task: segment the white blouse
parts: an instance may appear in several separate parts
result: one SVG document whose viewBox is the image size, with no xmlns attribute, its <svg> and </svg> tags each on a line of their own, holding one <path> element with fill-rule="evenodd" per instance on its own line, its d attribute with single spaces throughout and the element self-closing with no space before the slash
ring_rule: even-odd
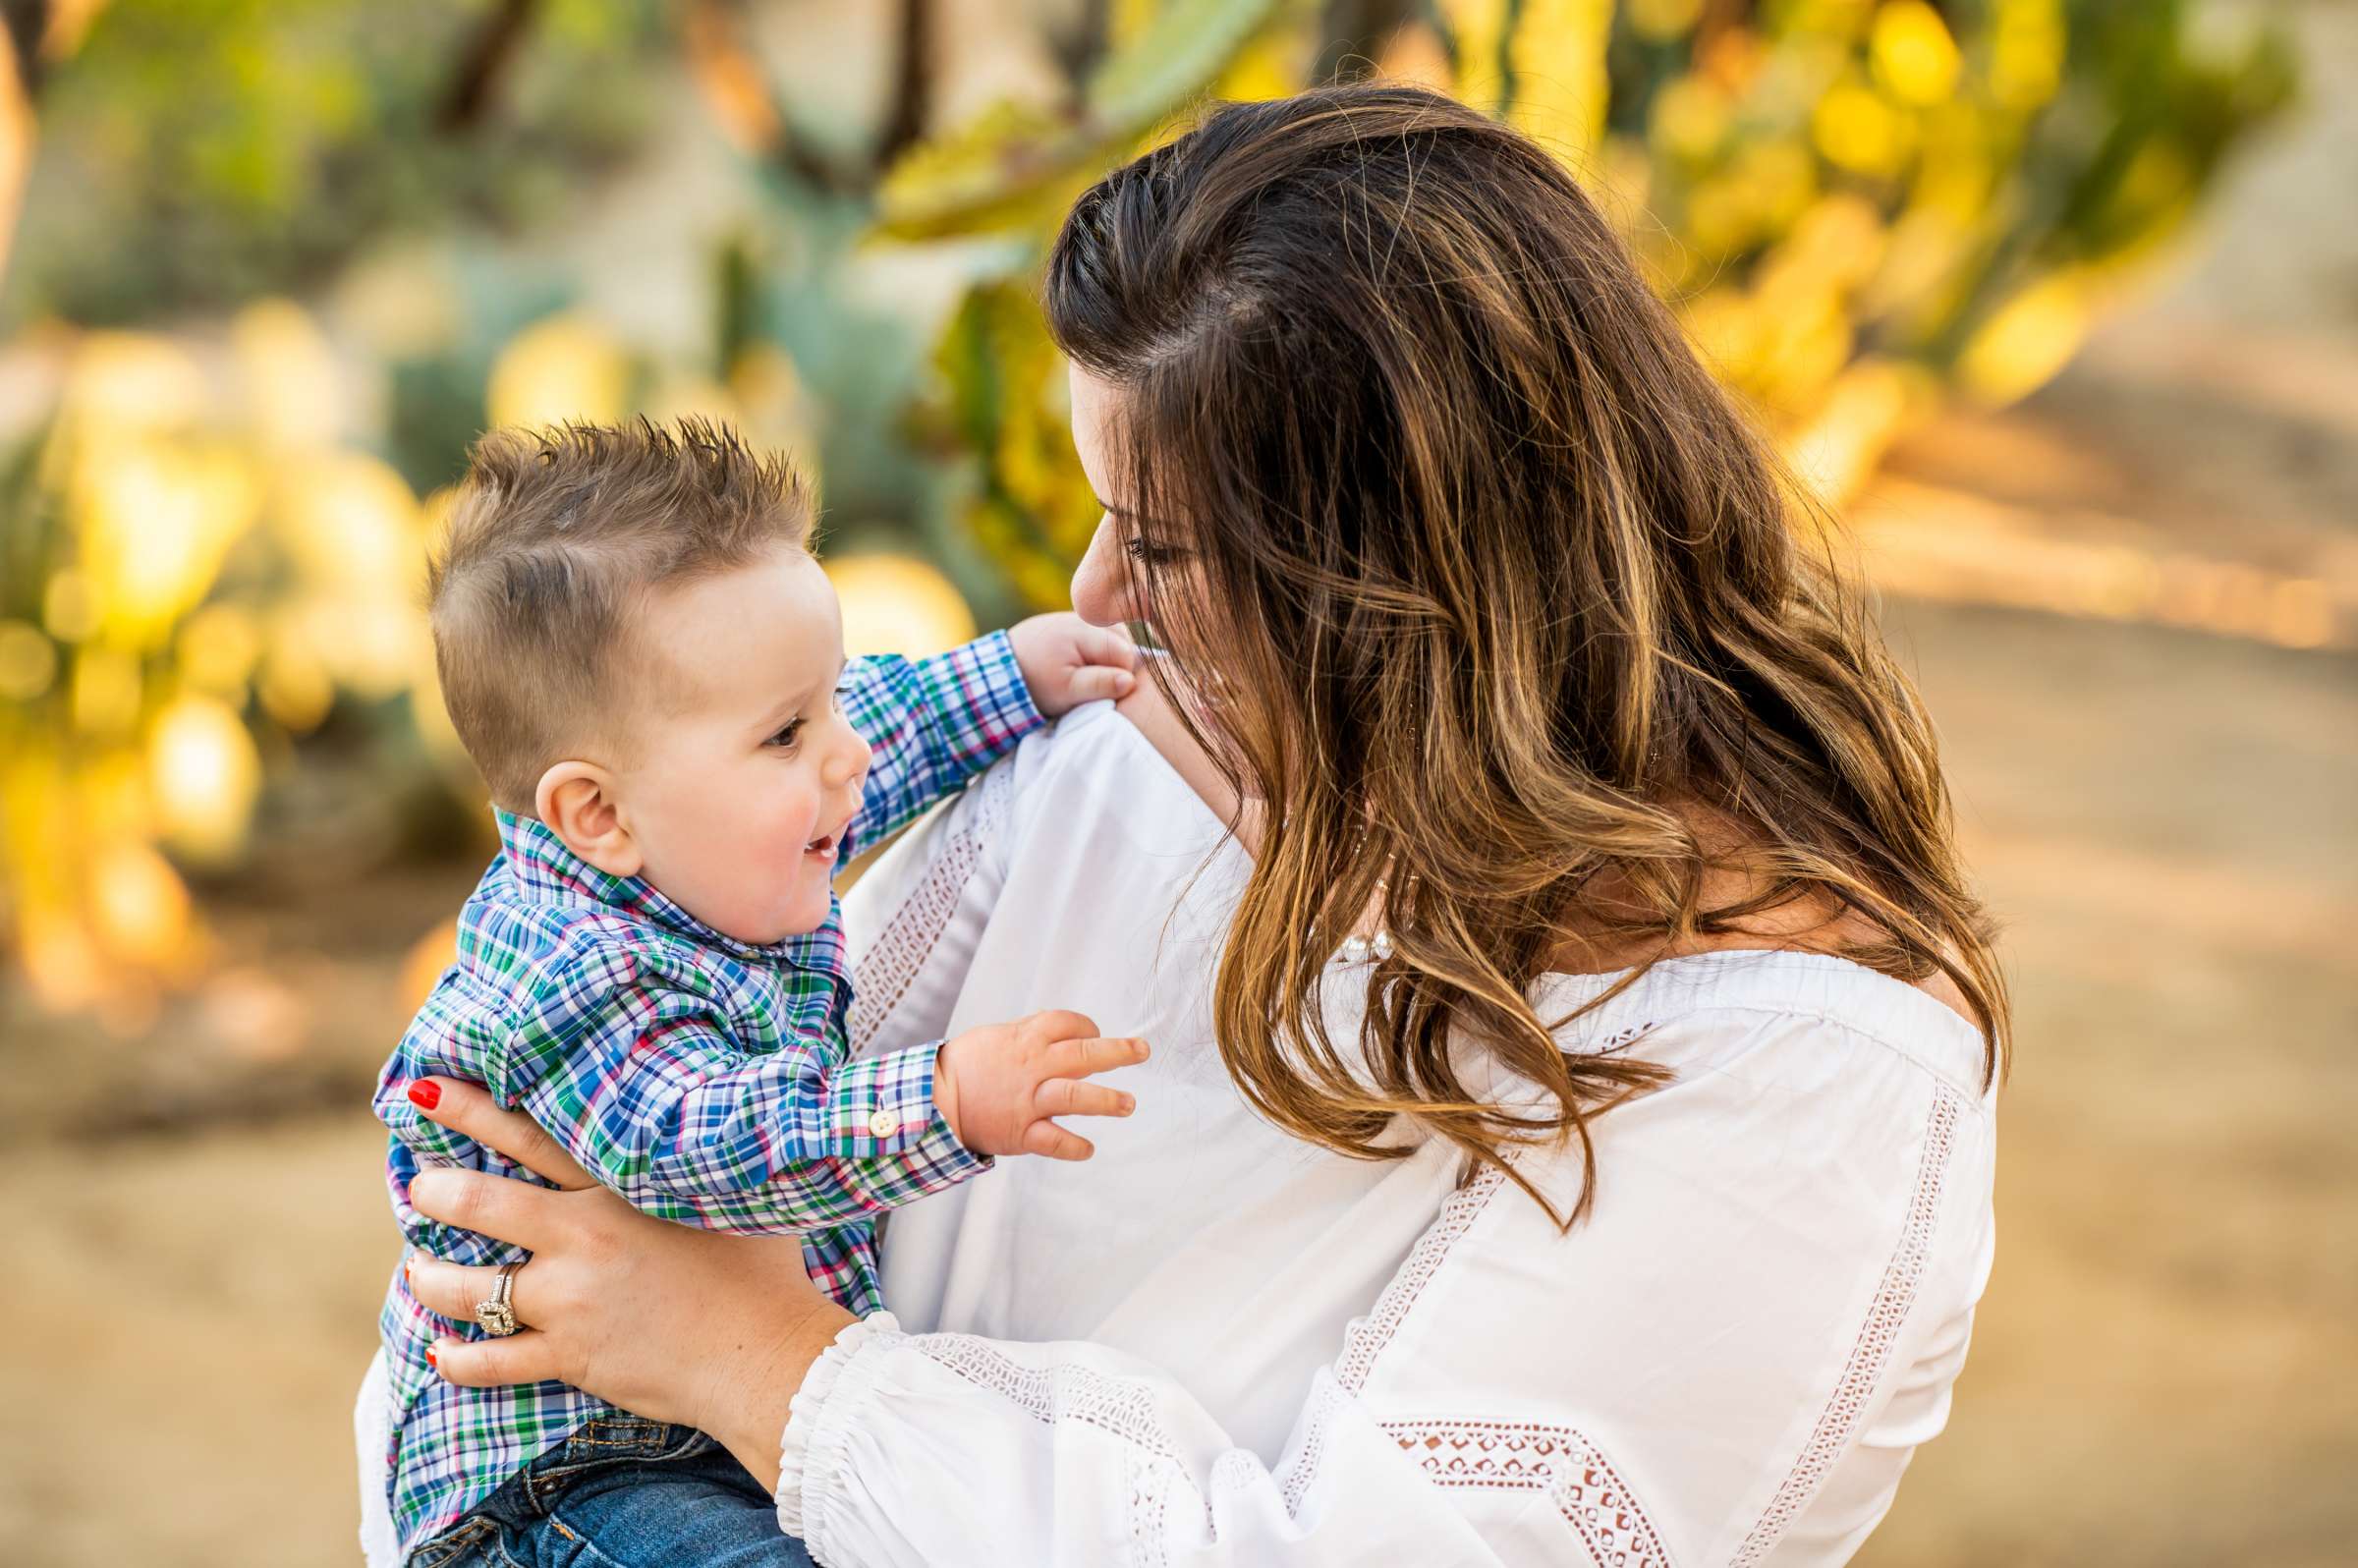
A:
<svg viewBox="0 0 2358 1568">
<path fill-rule="evenodd" d="M 1598 1119 L 1595 1207 L 1567 1235 L 1513 1185 L 1430 1143 L 1397 1162 L 1354 1161 L 1278 1134 L 1246 1107 L 1217 1058 L 1207 1005 L 1222 934 L 1248 866 L 1208 812 L 1129 724 L 1101 704 L 1068 715 L 894 846 L 846 901 L 857 970 L 854 1044 L 885 1047 L 1057 1006 L 1152 1042 L 1151 1061 L 1109 1077 L 1139 1099 L 1127 1121 L 1074 1120 L 1098 1150 L 1083 1164 L 1023 1157 L 891 1216 L 884 1249 L 886 1314 L 848 1327 L 809 1375 L 784 1434 L 779 1518 L 829 1568 L 1150 1564 L 1299 1568 L 1413 1564 L 1832 1564 L 1848 1558 L 1888 1507 L 1912 1449 L 1941 1429 L 1992 1257 L 1993 1120 L 1977 1033 L 1924 992 L 1843 961 L 1801 954 L 1718 953 L 1669 962 L 1558 1032 L 1568 1050 L 1622 1050 L 1676 1070 L 1673 1084 Z M 1578 1156 L 1527 1154 L 1518 1169 L 1566 1212 L 1580 1193 Z M 1610 986 L 1610 977 L 1553 976 L 1541 983 L 1542 1016 L 1562 1016 Z M 1366 972 L 1338 966 L 1328 997 L 1330 1031 L 1352 1038 Z M 363 1395 L 364 1508 L 382 1520 L 380 1443 Z M 1494 1097 L 1528 1092 L 1491 1074 Z"/>
<path fill-rule="evenodd" d="M 1558 1033 L 1568 1050 L 1622 1050 L 1676 1070 L 1675 1083 L 1598 1120 L 1595 1207 L 1568 1235 L 1495 1172 L 1465 1181 L 1455 1153 L 1436 1142 L 1394 1163 L 1354 1161 L 1282 1136 L 1249 1111 L 1218 1062 L 1207 1006 L 1222 932 L 1247 866 L 1207 810 L 1127 723 L 1101 706 L 1071 714 L 895 847 L 847 901 L 857 970 L 854 1043 L 889 1044 L 1059 1006 L 1152 1041 L 1152 1059 L 1114 1077 L 1139 1099 L 1130 1120 L 1074 1122 L 1098 1148 L 1085 1164 L 1019 1158 L 890 1218 L 883 1314 L 846 1329 L 805 1383 L 784 1437 L 779 1518 L 830 1568 L 971 1564 L 1820 1564 L 1846 1560 L 1886 1510 L 1913 1448 L 1941 1429 L 1992 1257 L 1993 1120 L 1977 1032 L 1924 992 L 1841 960 L 1802 954 L 1717 953 L 1669 962 Z M 1517 1168 L 1567 1212 L 1580 1195 L 1578 1156 L 1529 1154 Z M 1562 1016 L 1610 986 L 1610 977 L 1553 976 L 1541 984 L 1542 1016 Z M 1328 999 L 1331 1031 L 1350 1038 L 1366 974 L 1338 966 Z"/>
</svg>

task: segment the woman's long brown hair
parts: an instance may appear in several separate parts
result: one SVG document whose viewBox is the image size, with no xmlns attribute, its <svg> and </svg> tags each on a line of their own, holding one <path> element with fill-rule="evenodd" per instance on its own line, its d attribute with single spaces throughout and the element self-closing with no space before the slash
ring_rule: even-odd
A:
<svg viewBox="0 0 2358 1568">
<path fill-rule="evenodd" d="M 1054 246 L 1044 292 L 1051 331 L 1074 362 L 1121 389 L 1114 455 L 1130 496 L 1122 522 L 1136 600 L 1195 676 L 1172 693 L 1235 785 L 1265 804 L 1263 839 L 1218 970 L 1215 1030 L 1227 1066 L 1251 1104 L 1293 1134 L 1354 1156 L 1398 1155 L 1385 1124 L 1404 1114 L 1521 1182 L 1506 1154 L 1516 1144 L 1576 1142 L 1588 1170 L 1575 1220 L 1596 1186 L 1590 1120 L 1664 1075 L 1626 1054 L 1565 1052 L 1532 1003 L 1535 982 L 1585 937 L 1598 953 L 1663 954 L 1799 905 L 1867 937 L 1823 946 L 1906 981 L 1948 975 L 1982 1027 L 1991 1076 L 2006 1051 L 2007 1003 L 1986 918 L 1958 864 L 1933 730 L 1861 601 L 1801 532 L 1810 523 L 1746 420 L 1700 364 L 1599 212 L 1553 158 L 1521 134 L 1419 88 L 1362 84 L 1212 109 L 1194 129 L 1115 172 L 1080 198 Z M 1362 1036 L 1348 1052 L 1327 1035 L 1320 995 L 1331 956 L 1377 901 L 1394 949 L 1371 971 Z M 1476 1041 L 1551 1099 L 1535 1112 L 1469 1090 L 1453 1039 Z M 1738 901 L 1707 903 L 1707 873 L 1733 871 Z"/>
</svg>

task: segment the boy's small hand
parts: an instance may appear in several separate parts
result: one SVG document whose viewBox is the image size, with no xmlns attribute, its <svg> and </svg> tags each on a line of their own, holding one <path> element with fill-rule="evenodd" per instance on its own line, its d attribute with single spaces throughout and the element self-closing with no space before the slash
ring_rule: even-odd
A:
<svg viewBox="0 0 2358 1568">
<path fill-rule="evenodd" d="M 1144 1062 L 1150 1051 L 1144 1039 L 1099 1037 L 1095 1022 L 1070 1011 L 1049 1011 L 1012 1022 L 971 1029 L 945 1042 L 936 1058 L 935 1102 L 965 1148 L 993 1156 L 1032 1153 L 1059 1159 L 1086 1159 L 1095 1151 L 1092 1143 L 1049 1120 L 1058 1115 L 1128 1116 L 1136 1106 L 1132 1094 L 1082 1080 L 1093 1074 Z"/>
<path fill-rule="evenodd" d="M 1139 650 L 1120 630 L 1093 626 L 1074 613 L 1063 612 L 1031 617 L 1010 629 L 1009 636 L 1032 698 L 1043 716 L 1054 718 L 1087 701 L 1125 697 L 1136 683 Z"/>
</svg>

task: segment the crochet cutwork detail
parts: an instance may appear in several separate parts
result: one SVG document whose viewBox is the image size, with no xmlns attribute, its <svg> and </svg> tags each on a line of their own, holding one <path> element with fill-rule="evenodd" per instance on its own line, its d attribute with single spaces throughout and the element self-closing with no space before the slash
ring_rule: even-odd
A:
<svg viewBox="0 0 2358 1568">
<path fill-rule="evenodd" d="M 1538 1424 L 1449 1420 L 1388 1421 L 1382 1426 L 1436 1485 L 1544 1491 L 1579 1536 L 1599 1568 L 1667 1568 L 1670 1560 L 1657 1532 L 1617 1472 L 1592 1442 L 1571 1427 Z"/>
<path fill-rule="evenodd" d="M 1850 1439 L 1890 1358 L 1899 1332 L 1912 1307 L 1929 1253 L 1960 1106 L 1959 1096 L 1944 1086 L 1937 1089 L 1928 1121 L 1915 1187 L 1901 1233 L 1844 1369 L 1809 1439 L 1780 1487 L 1731 1562 L 1730 1568 L 1747 1568 L 1761 1561 L 1813 1494 Z"/>
<path fill-rule="evenodd" d="M 960 1377 L 1004 1397 L 1045 1425 L 1068 1420 L 1099 1428 L 1130 1444 L 1126 1466 L 1131 1562 L 1141 1568 L 1154 1568 L 1167 1560 L 1165 1522 L 1169 1482 L 1179 1463 L 1176 1446 L 1156 1416 L 1153 1398 L 1147 1385 L 1071 1364 L 1032 1367 L 1017 1363 L 984 1341 L 968 1335 L 939 1333 L 912 1337 L 907 1343 Z"/>
<path fill-rule="evenodd" d="M 1652 1021 L 1622 1028 L 1590 1044 L 1582 1053 L 1588 1055 L 1604 1055 L 1622 1050 L 1653 1032 L 1657 1026 Z"/>
<path fill-rule="evenodd" d="M 1046 1425 L 1068 1420 L 1095 1426 L 1161 1458 L 1176 1462 L 1179 1452 L 1157 1417 L 1149 1386 L 1073 1364 L 1033 1367 L 1017 1363 L 982 1340 L 969 1335 L 941 1333 L 912 1337 L 913 1346 L 959 1376 L 1005 1397 Z"/>
<path fill-rule="evenodd" d="M 1172 1467 L 1134 1447 L 1126 1452 L 1126 1469 L 1130 1497 L 1129 1508 L 1131 1559 L 1136 1568 L 1165 1568 L 1168 1562 L 1165 1520 Z"/>
<path fill-rule="evenodd" d="M 1292 1462 L 1284 1471 L 1281 1486 L 1283 1505 L 1289 1517 L 1298 1517 L 1303 1499 L 1322 1460 L 1327 1432 L 1334 1417 L 1347 1400 L 1331 1383 L 1321 1381 L 1318 1386 L 1305 1425 L 1303 1441 Z"/>
<path fill-rule="evenodd" d="M 928 866 L 921 881 L 902 902 L 861 959 L 853 976 L 853 995 L 845 1021 L 850 1054 L 861 1055 L 905 995 L 954 917 L 966 887 L 980 862 L 982 847 L 997 834 L 1013 785 L 1013 767 L 1003 765 L 986 772 L 977 791 L 972 812 Z"/>
<path fill-rule="evenodd" d="M 1399 1273 L 1389 1283 L 1368 1316 L 1352 1322 L 1334 1374 L 1342 1389 L 1355 1395 L 1363 1388 L 1377 1357 L 1392 1339 L 1428 1284 L 1439 1270 L 1456 1243 L 1472 1226 L 1506 1180 L 1502 1169 L 1486 1166 L 1471 1183 L 1451 1195 L 1431 1227 L 1419 1239 Z"/>
</svg>

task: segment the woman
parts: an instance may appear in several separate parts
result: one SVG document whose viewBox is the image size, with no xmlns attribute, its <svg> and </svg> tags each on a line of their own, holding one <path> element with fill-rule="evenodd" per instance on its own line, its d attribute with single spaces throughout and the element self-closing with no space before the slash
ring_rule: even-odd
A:
<svg viewBox="0 0 2358 1568">
<path fill-rule="evenodd" d="M 804 1281 L 795 1250 L 646 1222 L 606 1196 L 429 1171 L 412 1192 L 421 1211 L 531 1247 L 513 1301 L 532 1333 L 443 1346 L 442 1373 L 464 1382 L 565 1378 L 648 1417 L 702 1427 L 778 1493 L 781 1522 L 824 1563 L 1819 1563 L 1844 1560 L 1883 1514 L 1912 1448 L 1940 1428 L 1990 1258 L 1991 1102 L 2006 1010 L 1984 921 L 1956 863 L 1931 729 L 1862 611 L 1803 550 L 1772 468 L 1574 184 L 1532 142 L 1446 100 L 1404 87 L 1350 87 L 1221 110 L 1083 196 L 1050 258 L 1047 314 L 1073 364 L 1075 441 L 1107 511 L 1073 588 L 1095 622 L 1148 621 L 1171 648 L 1177 722 L 1139 715 L 1221 808 L 1208 812 L 1136 730 L 1100 710 L 1068 719 L 893 853 L 855 895 L 863 1030 L 895 1037 L 1067 1000 L 1157 1048 L 1133 1081 L 1140 1106 L 1082 1167 L 1017 1161 L 892 1223 L 883 1315 L 856 1323 Z M 576 1187 L 526 1123 L 454 1084 L 436 1117 Z M 421 1260 L 419 1297 L 462 1320 L 490 1290 L 479 1271 Z"/>
</svg>

